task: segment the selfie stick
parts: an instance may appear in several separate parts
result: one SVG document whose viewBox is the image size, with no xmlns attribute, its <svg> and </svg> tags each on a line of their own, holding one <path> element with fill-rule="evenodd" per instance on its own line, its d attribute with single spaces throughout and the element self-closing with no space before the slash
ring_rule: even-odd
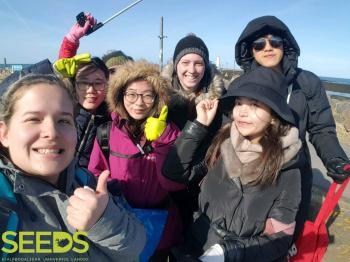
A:
<svg viewBox="0 0 350 262">
<path fill-rule="evenodd" d="M 86 32 L 86 35 L 88 35 L 97 30 L 107 23 L 115 18 L 129 9 L 135 5 L 142 1 L 143 0 L 137 0 L 123 9 L 118 12 L 103 22 L 100 22 L 95 25 Z M 85 16 L 83 12 L 82 12 L 78 14 L 76 18 L 80 26 L 84 26 L 86 20 Z"/>
</svg>

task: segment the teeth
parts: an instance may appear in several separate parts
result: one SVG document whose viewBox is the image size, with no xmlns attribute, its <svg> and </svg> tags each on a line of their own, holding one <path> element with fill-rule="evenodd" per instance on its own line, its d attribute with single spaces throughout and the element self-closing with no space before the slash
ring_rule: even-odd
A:
<svg viewBox="0 0 350 262">
<path fill-rule="evenodd" d="M 197 78 L 194 76 L 186 76 L 189 78 L 193 80 Z"/>
<path fill-rule="evenodd" d="M 42 154 L 57 154 L 61 151 L 58 149 L 38 149 L 37 151 Z"/>
</svg>

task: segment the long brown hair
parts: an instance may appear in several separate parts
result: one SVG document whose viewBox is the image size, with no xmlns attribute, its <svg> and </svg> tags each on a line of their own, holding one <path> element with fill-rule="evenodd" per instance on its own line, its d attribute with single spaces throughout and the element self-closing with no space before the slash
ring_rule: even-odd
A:
<svg viewBox="0 0 350 262">
<path fill-rule="evenodd" d="M 283 164 L 283 147 L 281 138 L 287 134 L 291 127 L 288 123 L 281 119 L 272 111 L 272 114 L 275 121 L 266 128 L 263 136 L 259 142 L 263 150 L 260 156 L 260 164 L 258 167 L 259 176 L 250 184 L 254 185 L 267 186 L 275 184 L 277 180 L 279 172 Z M 230 132 L 233 122 L 223 126 L 218 132 L 218 133 L 214 138 L 207 152 L 205 159 L 208 169 L 213 168 L 214 166 L 221 157 L 221 153 L 220 148 L 223 141 L 230 137 Z"/>
</svg>

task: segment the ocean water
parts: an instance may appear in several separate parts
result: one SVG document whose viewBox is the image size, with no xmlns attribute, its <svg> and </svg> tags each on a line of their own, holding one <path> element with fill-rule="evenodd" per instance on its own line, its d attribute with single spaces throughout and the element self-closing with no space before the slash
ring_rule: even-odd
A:
<svg viewBox="0 0 350 262">
<path fill-rule="evenodd" d="M 328 77 L 324 77 L 320 76 L 320 79 L 327 82 L 332 83 L 339 84 L 343 84 L 350 85 L 350 79 L 340 78 Z"/>
<path fill-rule="evenodd" d="M 343 78 L 327 77 L 319 76 L 322 81 L 331 82 L 329 83 L 343 84 L 350 85 L 350 79 Z M 31 65 L 32 64 L 17 64 L 18 65 L 22 65 L 23 67 L 24 68 Z M 4 64 L 0 64 L 0 69 L 2 69 L 4 68 Z M 7 64 L 7 67 L 10 67 L 15 64 Z"/>
<path fill-rule="evenodd" d="M 23 68 L 30 66 L 32 64 L 6 64 L 6 68 L 10 68 L 11 70 L 12 65 L 22 65 Z M 5 67 L 5 65 L 4 64 L 0 64 L 0 69 L 4 69 Z"/>
</svg>

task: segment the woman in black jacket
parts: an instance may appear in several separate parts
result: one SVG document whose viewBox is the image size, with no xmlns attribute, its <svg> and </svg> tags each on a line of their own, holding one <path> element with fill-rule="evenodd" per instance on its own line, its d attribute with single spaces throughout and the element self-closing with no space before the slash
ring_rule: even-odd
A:
<svg viewBox="0 0 350 262">
<path fill-rule="evenodd" d="M 194 222 L 187 233 L 184 251 L 207 262 L 207 256 L 215 256 L 223 261 L 275 261 L 285 257 L 291 243 L 295 225 L 295 219 L 300 199 L 300 175 L 297 158 L 301 144 L 293 115 L 286 102 L 286 84 L 283 75 L 270 69 L 261 67 L 242 77 L 229 88 L 227 94 L 220 99 L 220 108 L 232 114 L 232 121 L 221 128 L 211 145 L 206 156 L 208 172 L 200 184 L 199 209 L 194 216 Z M 189 175 L 192 168 L 191 162 L 207 133 L 207 128 L 214 118 L 218 105 L 218 100 L 204 100 L 197 105 L 197 117 L 195 121 L 187 123 L 165 163 L 163 167 L 163 174 L 167 177 L 179 182 L 187 183 L 191 179 Z"/>
<path fill-rule="evenodd" d="M 217 99 L 226 91 L 222 77 L 216 68 L 209 60 L 209 51 L 203 40 L 194 34 L 189 34 L 178 41 L 175 48 L 172 62 L 165 66 L 162 72 L 162 76 L 166 78 L 171 82 L 172 86 L 169 105 L 168 121 L 175 123 L 181 131 L 188 120 L 193 121 L 196 117 L 196 105 L 201 101 L 205 99 Z M 191 162 L 195 167 L 192 172 L 193 178 L 185 190 L 172 193 L 172 196 L 180 209 L 184 225 L 188 225 L 192 220 L 192 213 L 197 207 L 198 187 L 198 183 L 202 178 L 206 171 L 203 161 L 207 150 L 214 135 L 221 126 L 221 116 L 219 113 L 209 128 L 209 134 L 203 142 L 197 151 L 196 158 Z"/>
<path fill-rule="evenodd" d="M 79 111 L 76 120 L 78 136 L 78 141 L 76 155 L 79 161 L 79 165 L 86 168 L 88 165 L 93 146 L 94 140 L 96 136 L 97 127 L 110 120 L 110 116 L 108 110 L 105 99 L 108 84 L 109 72 L 103 61 L 97 57 L 93 57 L 89 63 L 84 64 L 78 68 L 76 76 L 71 79 L 74 87 L 73 89 L 77 95 Z"/>
<path fill-rule="evenodd" d="M 66 83 L 70 90 L 75 96 L 77 101 L 78 113 L 76 117 L 77 132 L 78 136 L 78 141 L 76 149 L 76 156 L 81 167 L 87 168 L 92 150 L 97 131 L 97 127 L 111 119 L 108 110 L 105 100 L 108 85 L 109 71 L 105 64 L 99 57 L 90 57 L 89 53 L 66 59 L 76 59 L 77 66 L 73 71 L 71 67 L 64 65 L 69 63 L 64 63 L 65 58 L 56 61 L 54 65 L 55 69 L 63 76 L 68 77 Z M 81 56 L 89 56 L 83 59 L 82 60 Z"/>
</svg>

